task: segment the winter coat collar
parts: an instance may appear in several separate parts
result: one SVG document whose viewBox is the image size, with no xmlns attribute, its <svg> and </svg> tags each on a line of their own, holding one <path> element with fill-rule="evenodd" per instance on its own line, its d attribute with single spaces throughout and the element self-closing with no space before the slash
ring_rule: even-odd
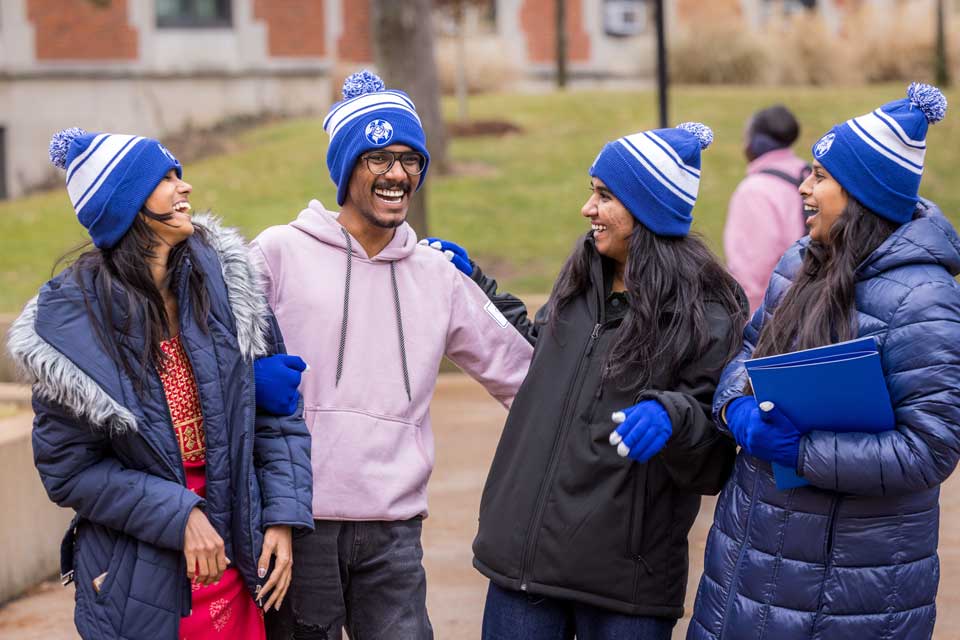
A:
<svg viewBox="0 0 960 640">
<path fill-rule="evenodd" d="M 926 264 L 943 266 L 953 277 L 960 273 L 960 238 L 954 228 L 934 203 L 923 199 L 917 204 L 918 211 L 913 220 L 902 225 L 858 267 L 859 279 L 867 279 L 889 270 L 910 264 Z"/>
<path fill-rule="evenodd" d="M 906 266 L 927 264 L 943 267 L 953 276 L 960 274 L 960 237 L 952 225 L 944 216 L 938 206 L 929 200 L 921 199 L 918 203 L 914 219 L 900 226 L 858 266 L 856 273 L 857 281 L 867 280 L 887 271 Z M 793 281 L 810 242 L 810 237 L 806 236 L 798 242 L 797 259 L 788 262 L 789 270 L 780 274 Z"/>
<path fill-rule="evenodd" d="M 40 293 L 29 301 L 8 332 L 8 349 L 21 374 L 33 383 L 35 393 L 70 410 L 79 418 L 113 435 L 137 430 L 137 421 L 133 413 L 116 399 L 124 397 L 121 380 L 115 368 L 104 368 L 101 348 L 90 329 L 90 339 L 86 345 L 71 345 L 71 357 L 42 337 L 37 325 L 44 322 L 45 298 L 52 298 L 59 310 L 64 307 L 66 319 L 58 318 L 54 322 L 88 322 L 81 292 L 72 279 L 61 274 L 41 289 Z M 249 361 L 268 352 L 269 309 L 263 294 L 258 270 L 248 259 L 245 239 L 234 229 L 223 227 L 218 218 L 206 214 L 193 217 L 193 224 L 206 228 L 207 236 L 219 262 L 236 328 L 239 347 L 244 359 Z"/>
</svg>

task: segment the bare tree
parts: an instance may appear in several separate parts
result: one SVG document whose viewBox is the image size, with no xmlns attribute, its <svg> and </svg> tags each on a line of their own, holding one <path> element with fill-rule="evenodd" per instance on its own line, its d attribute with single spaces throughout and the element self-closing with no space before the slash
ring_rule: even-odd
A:
<svg viewBox="0 0 960 640">
<path fill-rule="evenodd" d="M 440 88 L 435 58 L 431 0 L 372 0 L 371 5 L 374 54 L 378 70 L 388 87 L 400 89 L 408 93 L 415 103 L 426 132 L 431 159 L 430 172 L 435 175 L 446 171 L 446 134 L 440 104 Z M 420 236 L 426 236 L 427 227 L 426 184 L 413 198 L 408 220 Z"/>
<path fill-rule="evenodd" d="M 950 72 L 947 52 L 947 48 L 945 28 L 945 13 L 944 0 L 936 0 L 936 39 L 934 67 L 936 83 L 942 87 L 947 87 L 950 83 Z"/>
</svg>

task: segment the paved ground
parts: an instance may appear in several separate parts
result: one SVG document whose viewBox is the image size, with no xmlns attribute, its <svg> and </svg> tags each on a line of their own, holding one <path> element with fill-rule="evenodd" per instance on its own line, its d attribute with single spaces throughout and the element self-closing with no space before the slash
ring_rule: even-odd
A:
<svg viewBox="0 0 960 640">
<path fill-rule="evenodd" d="M 505 415 L 504 410 L 469 379 L 455 374 L 444 374 L 432 407 L 437 444 L 437 466 L 431 483 L 430 500 L 432 514 L 425 524 L 425 562 L 429 581 L 428 604 L 438 640 L 471 640 L 478 638 L 486 581 L 472 568 L 470 546 L 475 533 L 480 493 Z M 66 589 L 54 582 L 41 585 L 29 595 L 0 609 L 0 640 L 73 640 L 77 638 L 72 625 L 72 588 Z M 942 561 L 938 619 L 936 640 L 960 640 L 960 478 L 947 483 L 942 495 L 941 557 Z M 713 513 L 713 499 L 705 502 L 691 535 L 691 575 L 687 601 L 688 611 L 699 578 L 706 534 Z M 674 634 L 675 638 L 684 638 L 686 621 L 682 619 Z"/>
</svg>

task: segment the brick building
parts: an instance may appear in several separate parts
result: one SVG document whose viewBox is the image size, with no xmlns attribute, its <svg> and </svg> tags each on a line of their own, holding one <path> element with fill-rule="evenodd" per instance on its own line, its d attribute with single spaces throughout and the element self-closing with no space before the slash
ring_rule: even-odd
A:
<svg viewBox="0 0 960 640">
<path fill-rule="evenodd" d="M 342 75 L 372 61 L 369 0 L 0 0 L 0 198 L 18 195 L 54 175 L 44 152 L 51 133 L 66 126 L 160 136 L 192 127 L 205 127 L 233 116 L 263 113 L 307 114 L 324 112 Z M 655 46 L 651 0 L 566 0 L 569 74 L 572 81 L 652 78 Z M 520 81 L 548 81 L 555 71 L 555 0 L 484 0 L 479 11 L 491 55 L 501 56 Z M 724 3 L 748 25 L 758 26 L 771 11 L 792 11 L 815 5 L 830 20 L 847 7 L 869 2 L 894 3 L 905 0 L 710 0 L 711 4 Z M 665 0 L 669 29 L 691 20 L 702 0 Z"/>
</svg>

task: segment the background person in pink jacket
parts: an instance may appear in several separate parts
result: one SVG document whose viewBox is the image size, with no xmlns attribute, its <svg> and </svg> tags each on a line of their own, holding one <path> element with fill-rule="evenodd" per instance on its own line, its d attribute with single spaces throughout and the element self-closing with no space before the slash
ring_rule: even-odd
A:
<svg viewBox="0 0 960 640">
<path fill-rule="evenodd" d="M 313 367 L 303 378 L 304 416 L 312 437 L 315 532 L 295 539 L 296 564 L 289 594 L 278 614 L 268 617 L 269 638 L 339 638 L 344 626 L 351 638 L 400 640 L 433 638 L 425 604 L 426 582 L 422 564 L 421 523 L 427 512 L 426 486 L 435 460 L 429 409 L 442 356 L 446 355 L 508 407 L 526 375 L 533 348 L 505 319 L 473 281 L 447 266 L 443 254 L 418 244 L 414 230 L 405 222 L 411 193 L 423 183 L 429 162 L 425 136 L 413 103 L 404 92 L 385 90 L 380 78 L 363 71 L 346 79 L 342 101 L 332 106 L 323 126 L 331 137 L 327 160 L 341 212 L 330 212 L 314 199 L 291 224 L 268 228 L 253 241 L 251 251 L 266 277 L 266 292 L 291 352 L 300 354 Z"/>
<path fill-rule="evenodd" d="M 760 305 L 770 277 L 780 258 L 791 245 L 807 233 L 798 187 L 809 172 L 809 166 L 790 149 L 800 133 L 799 125 L 793 114 L 784 106 L 776 105 L 754 113 L 746 125 L 744 153 L 748 161 L 747 176 L 739 183 L 730 200 L 724 234 L 724 248 L 728 269 L 744 289 L 749 300 L 751 316 Z"/>
</svg>

